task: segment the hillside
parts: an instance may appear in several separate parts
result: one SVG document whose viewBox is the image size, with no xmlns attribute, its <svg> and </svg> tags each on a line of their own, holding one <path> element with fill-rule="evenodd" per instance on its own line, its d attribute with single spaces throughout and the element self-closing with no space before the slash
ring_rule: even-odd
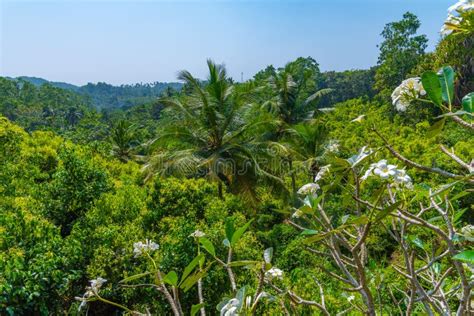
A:
<svg viewBox="0 0 474 316">
<path fill-rule="evenodd" d="M 166 83 L 162 82 L 146 83 L 147 84 L 139 83 L 132 85 L 126 85 L 114 86 L 103 82 L 95 83 L 89 83 L 83 86 L 77 86 L 70 83 L 49 81 L 45 79 L 35 77 L 22 76 L 14 78 L 6 77 L 11 80 L 20 80 L 28 82 L 38 87 L 46 84 L 63 89 L 72 91 L 90 98 L 93 105 L 98 109 L 110 109 L 115 108 L 128 107 L 149 102 L 154 100 L 165 92 L 178 91 L 182 88 L 182 83 L 174 82 Z"/>
</svg>

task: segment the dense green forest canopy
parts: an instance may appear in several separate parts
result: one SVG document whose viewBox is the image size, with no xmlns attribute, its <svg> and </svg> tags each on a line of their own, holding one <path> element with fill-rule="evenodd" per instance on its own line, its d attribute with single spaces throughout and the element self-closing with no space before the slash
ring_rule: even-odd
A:
<svg viewBox="0 0 474 316">
<path fill-rule="evenodd" d="M 426 52 L 426 37 L 417 33 L 421 23 L 411 12 L 383 28 L 379 62 L 370 69 L 321 72 L 317 60 L 304 56 L 280 66 L 268 66 L 246 82 L 236 82 L 229 77 L 225 67 L 208 60 L 208 78 L 197 79 L 188 71 L 179 72 L 179 84 L 157 83 L 115 87 L 101 82 L 80 87 L 33 78 L 0 78 L 0 315 L 216 315 L 468 315 L 474 312 L 472 289 L 474 285 L 474 140 L 473 136 L 474 88 L 474 3 L 460 0 L 451 10 L 434 52 Z"/>
<path fill-rule="evenodd" d="M 47 85 L 75 92 L 80 95 L 84 96 L 89 103 L 99 109 L 104 109 L 128 107 L 138 105 L 152 101 L 163 94 L 171 94 L 181 89 L 182 84 L 178 82 L 174 82 L 166 83 L 162 82 L 144 83 L 139 83 L 131 85 L 126 85 L 114 86 L 104 82 L 92 83 L 82 86 L 78 86 L 63 82 L 52 82 L 42 78 L 22 76 L 14 78 L 4 77 L 7 79 L 18 82 L 21 86 L 22 82 L 30 83 L 37 87 Z"/>
</svg>

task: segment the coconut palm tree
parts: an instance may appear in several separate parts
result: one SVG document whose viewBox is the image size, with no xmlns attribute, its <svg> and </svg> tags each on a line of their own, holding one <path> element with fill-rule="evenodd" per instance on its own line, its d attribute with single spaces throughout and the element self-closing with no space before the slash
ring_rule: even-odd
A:
<svg viewBox="0 0 474 316">
<path fill-rule="evenodd" d="M 274 97 L 266 103 L 267 108 L 279 118 L 282 123 L 280 127 L 280 133 L 290 125 L 296 124 L 304 120 L 313 118 L 316 110 L 318 100 L 323 96 L 331 92 L 333 89 L 325 89 L 317 90 L 316 77 L 319 72 L 317 65 L 312 59 L 299 58 L 295 61 L 288 64 L 277 72 L 273 72 L 269 79 L 269 83 L 274 92 Z"/>
<path fill-rule="evenodd" d="M 112 154 L 119 159 L 124 162 L 128 161 L 132 156 L 133 149 L 135 148 L 138 143 L 136 137 L 135 126 L 124 120 L 120 120 L 113 128 L 111 134 L 112 150 Z"/>
<path fill-rule="evenodd" d="M 306 122 L 295 125 L 285 130 L 285 138 L 282 140 L 287 149 L 285 158 L 288 162 L 289 168 L 288 172 L 292 181 L 292 186 L 293 198 L 296 199 L 296 174 L 298 170 L 303 170 L 309 181 L 314 181 L 313 180 L 320 169 L 324 154 L 328 151 L 327 144 L 327 140 L 328 130 L 321 118 L 317 118 Z"/>
<path fill-rule="evenodd" d="M 252 86 L 244 84 L 234 85 L 227 76 L 225 67 L 208 60 L 209 76 L 204 83 L 194 77 L 187 71 L 180 71 L 178 78 L 191 88 L 190 93 L 173 98 L 166 98 L 159 101 L 166 106 L 165 113 L 171 117 L 170 122 L 158 138 L 153 143 L 159 147 L 150 157 L 144 168 L 152 174 L 169 174 L 185 176 L 201 176 L 217 183 L 219 196 L 222 197 L 224 188 L 244 194 L 249 197 L 256 198 L 255 191 L 257 182 L 261 180 L 272 181 L 275 185 L 282 186 L 282 181 L 263 168 L 261 162 L 262 157 L 271 158 L 265 142 L 260 141 L 259 136 L 263 131 L 274 125 L 274 119 L 258 107 L 251 104 L 250 99 Z M 269 165 L 267 159 L 265 165 Z"/>
</svg>

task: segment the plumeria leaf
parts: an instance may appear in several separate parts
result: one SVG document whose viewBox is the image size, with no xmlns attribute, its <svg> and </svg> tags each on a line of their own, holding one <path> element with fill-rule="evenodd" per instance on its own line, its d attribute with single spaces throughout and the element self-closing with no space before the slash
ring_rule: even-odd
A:
<svg viewBox="0 0 474 316">
<path fill-rule="evenodd" d="M 306 229 L 302 231 L 301 234 L 302 235 L 314 235 L 318 233 L 318 232 L 319 231 L 310 229 Z"/>
<path fill-rule="evenodd" d="M 425 249 L 425 247 L 423 242 L 420 238 L 416 236 L 411 236 L 411 235 L 407 237 L 408 241 L 410 242 L 421 249 Z"/>
<path fill-rule="evenodd" d="M 438 76 L 441 84 L 442 96 L 443 101 L 447 103 L 451 106 L 453 102 L 454 92 L 454 83 L 455 73 L 452 67 L 450 66 L 446 66 L 448 67 L 444 67 L 438 72 Z"/>
<path fill-rule="evenodd" d="M 443 129 L 445 124 L 446 118 L 442 118 L 433 124 L 428 130 L 426 134 L 427 137 L 430 138 L 437 136 Z"/>
<path fill-rule="evenodd" d="M 264 255 L 264 261 L 267 263 L 271 263 L 273 255 L 273 248 L 271 247 L 266 249 L 265 248 Z"/>
<path fill-rule="evenodd" d="M 456 260 L 468 263 L 474 264 L 474 250 L 466 250 L 454 256 L 453 259 Z"/>
<path fill-rule="evenodd" d="M 422 74 L 422 83 L 423 87 L 427 93 L 428 97 L 430 98 L 432 102 L 439 106 L 443 105 L 442 104 L 442 95 L 441 84 L 437 74 L 432 71 L 428 71 Z"/>
<path fill-rule="evenodd" d="M 454 216 L 453 221 L 455 223 L 456 223 L 460 220 L 462 216 L 468 209 L 469 208 L 465 208 L 458 210 Z"/>
<path fill-rule="evenodd" d="M 212 262 L 208 264 L 205 269 L 198 271 L 188 277 L 180 286 L 184 291 L 185 292 L 189 291 L 192 287 L 195 284 L 207 274 L 207 272 L 212 265 L 213 264 Z"/>
<path fill-rule="evenodd" d="M 330 231 L 322 233 L 321 234 L 312 236 L 308 238 L 303 241 L 305 243 L 310 243 L 317 242 L 335 233 L 337 233 L 348 227 L 352 225 L 359 225 L 366 224 L 369 220 L 367 216 L 363 215 L 350 220 L 345 224 L 338 227 Z"/>
<path fill-rule="evenodd" d="M 474 113 L 474 92 L 472 92 L 463 97 L 462 102 L 463 110 L 471 114 Z"/>
<path fill-rule="evenodd" d="M 199 304 L 192 305 L 191 310 L 191 316 L 195 316 L 200 310 L 200 309 L 204 307 L 205 304 L 203 303 Z"/>
<path fill-rule="evenodd" d="M 224 246 L 229 247 L 231 246 L 230 242 L 228 238 L 225 238 L 223 241 Z"/>
<path fill-rule="evenodd" d="M 246 223 L 246 224 L 235 231 L 231 239 L 231 245 L 235 245 L 237 243 L 253 221 L 253 219 L 252 219 Z"/>
<path fill-rule="evenodd" d="M 399 207 L 399 206 L 404 202 L 400 200 L 388 206 L 377 214 L 374 220 L 375 224 L 376 223 L 380 221 L 390 214 L 393 211 Z"/>
<path fill-rule="evenodd" d="M 247 290 L 247 286 L 243 286 L 238 290 L 236 294 L 236 298 L 238 299 L 239 303 L 239 308 L 245 300 L 245 298 Z"/>
<path fill-rule="evenodd" d="M 179 283 L 183 283 L 183 282 L 186 278 L 195 268 L 200 262 L 200 260 L 204 258 L 205 257 L 204 254 L 200 254 L 193 259 L 184 270 L 183 275 L 182 273 L 181 282 Z M 202 265 L 202 262 L 201 263 Z"/>
<path fill-rule="evenodd" d="M 465 115 L 474 116 L 474 114 L 463 110 L 459 110 L 455 112 L 450 112 L 437 116 L 436 118 L 448 117 L 455 116 L 460 116 Z"/>
<path fill-rule="evenodd" d="M 431 193 L 429 197 L 433 197 L 445 192 L 446 191 L 452 188 L 459 183 L 463 182 L 461 181 L 463 180 L 457 180 L 453 182 L 442 186 L 437 190 Z"/>
<path fill-rule="evenodd" d="M 169 284 L 173 286 L 177 286 L 178 282 L 178 276 L 176 272 L 174 271 L 170 271 L 163 279 L 164 282 Z"/>
<path fill-rule="evenodd" d="M 151 272 L 146 272 L 142 273 L 130 276 L 118 282 L 121 283 L 125 283 L 147 276 L 151 274 Z"/>
<path fill-rule="evenodd" d="M 214 257 L 216 256 L 215 249 L 211 241 L 204 237 L 200 238 L 199 237 L 199 241 L 205 250 Z"/>
</svg>

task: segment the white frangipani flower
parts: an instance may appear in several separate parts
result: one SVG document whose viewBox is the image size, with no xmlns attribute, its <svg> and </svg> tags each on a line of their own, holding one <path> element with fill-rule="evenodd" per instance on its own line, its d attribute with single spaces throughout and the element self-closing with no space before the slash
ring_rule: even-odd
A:
<svg viewBox="0 0 474 316">
<path fill-rule="evenodd" d="M 78 309 L 79 311 L 86 306 L 89 299 L 94 297 L 98 295 L 98 292 L 102 285 L 107 282 L 107 280 L 103 278 L 99 277 L 96 279 L 90 280 L 90 286 L 88 286 L 87 285 L 85 294 L 81 297 L 75 297 L 76 300 L 81 301 L 81 304 L 80 304 Z"/>
<path fill-rule="evenodd" d="M 315 183 L 320 181 L 329 171 L 331 165 L 330 164 L 322 167 L 320 169 L 316 175 L 314 181 Z"/>
<path fill-rule="evenodd" d="M 146 239 L 145 242 L 138 242 L 133 244 L 134 248 L 133 252 L 134 252 L 135 257 L 138 257 L 145 253 L 151 252 L 158 249 L 159 247 L 159 245 L 150 240 Z"/>
<path fill-rule="evenodd" d="M 203 232 L 199 230 L 197 230 L 188 236 L 196 238 L 204 237 L 206 234 Z"/>
<path fill-rule="evenodd" d="M 222 316 L 238 316 L 238 308 L 240 304 L 240 302 L 237 298 L 233 298 L 226 303 L 221 309 L 220 314 Z"/>
<path fill-rule="evenodd" d="M 460 12 L 474 10 L 474 1 L 470 0 L 460 0 L 455 4 L 449 7 L 448 10 L 448 14 L 455 14 L 456 12 Z"/>
<path fill-rule="evenodd" d="M 459 27 L 463 21 L 462 13 L 469 12 L 474 10 L 474 0 L 461 0 L 456 3 L 448 8 L 448 15 L 440 32 L 442 36 L 446 36 L 451 34 L 454 31 L 459 29 Z"/>
<path fill-rule="evenodd" d="M 406 188 L 411 189 L 413 188 L 412 181 L 411 177 L 410 176 L 406 174 L 406 170 L 404 169 L 397 169 L 397 171 L 394 177 L 394 183 L 397 185 L 405 186 Z"/>
<path fill-rule="evenodd" d="M 317 190 L 321 188 L 320 187 L 317 183 L 310 183 L 303 185 L 297 192 L 298 194 L 303 195 L 316 195 Z"/>
<path fill-rule="evenodd" d="M 393 105 L 395 105 L 396 109 L 403 112 L 409 106 L 411 101 L 420 97 L 426 95 L 426 91 L 424 90 L 423 86 L 419 77 L 411 78 L 405 80 L 393 91 L 391 96 Z"/>
<path fill-rule="evenodd" d="M 379 176 L 382 178 L 386 179 L 390 177 L 391 176 L 395 176 L 397 172 L 397 166 L 389 164 L 388 165 L 386 160 L 381 160 L 376 164 L 374 169 L 373 172 L 374 174 Z"/>
<path fill-rule="evenodd" d="M 387 160 L 383 159 L 376 163 L 371 164 L 364 174 L 361 178 L 362 181 L 364 181 L 370 176 L 378 176 L 383 179 L 392 181 L 395 187 L 405 187 L 411 190 L 413 186 L 412 184 L 412 180 L 409 175 L 407 175 L 405 169 L 400 169 L 395 165 L 388 164 Z"/>
<path fill-rule="evenodd" d="M 265 277 L 266 277 L 271 280 L 272 279 L 274 278 L 281 279 L 283 278 L 283 272 L 281 269 L 274 267 L 272 267 L 272 268 L 265 272 Z"/>
<path fill-rule="evenodd" d="M 474 242 L 474 225 L 467 225 L 461 229 L 461 234 L 465 239 L 469 241 Z"/>
<path fill-rule="evenodd" d="M 352 302 L 355 298 L 355 296 L 354 295 L 350 295 L 352 296 L 347 297 L 348 302 Z"/>
</svg>

